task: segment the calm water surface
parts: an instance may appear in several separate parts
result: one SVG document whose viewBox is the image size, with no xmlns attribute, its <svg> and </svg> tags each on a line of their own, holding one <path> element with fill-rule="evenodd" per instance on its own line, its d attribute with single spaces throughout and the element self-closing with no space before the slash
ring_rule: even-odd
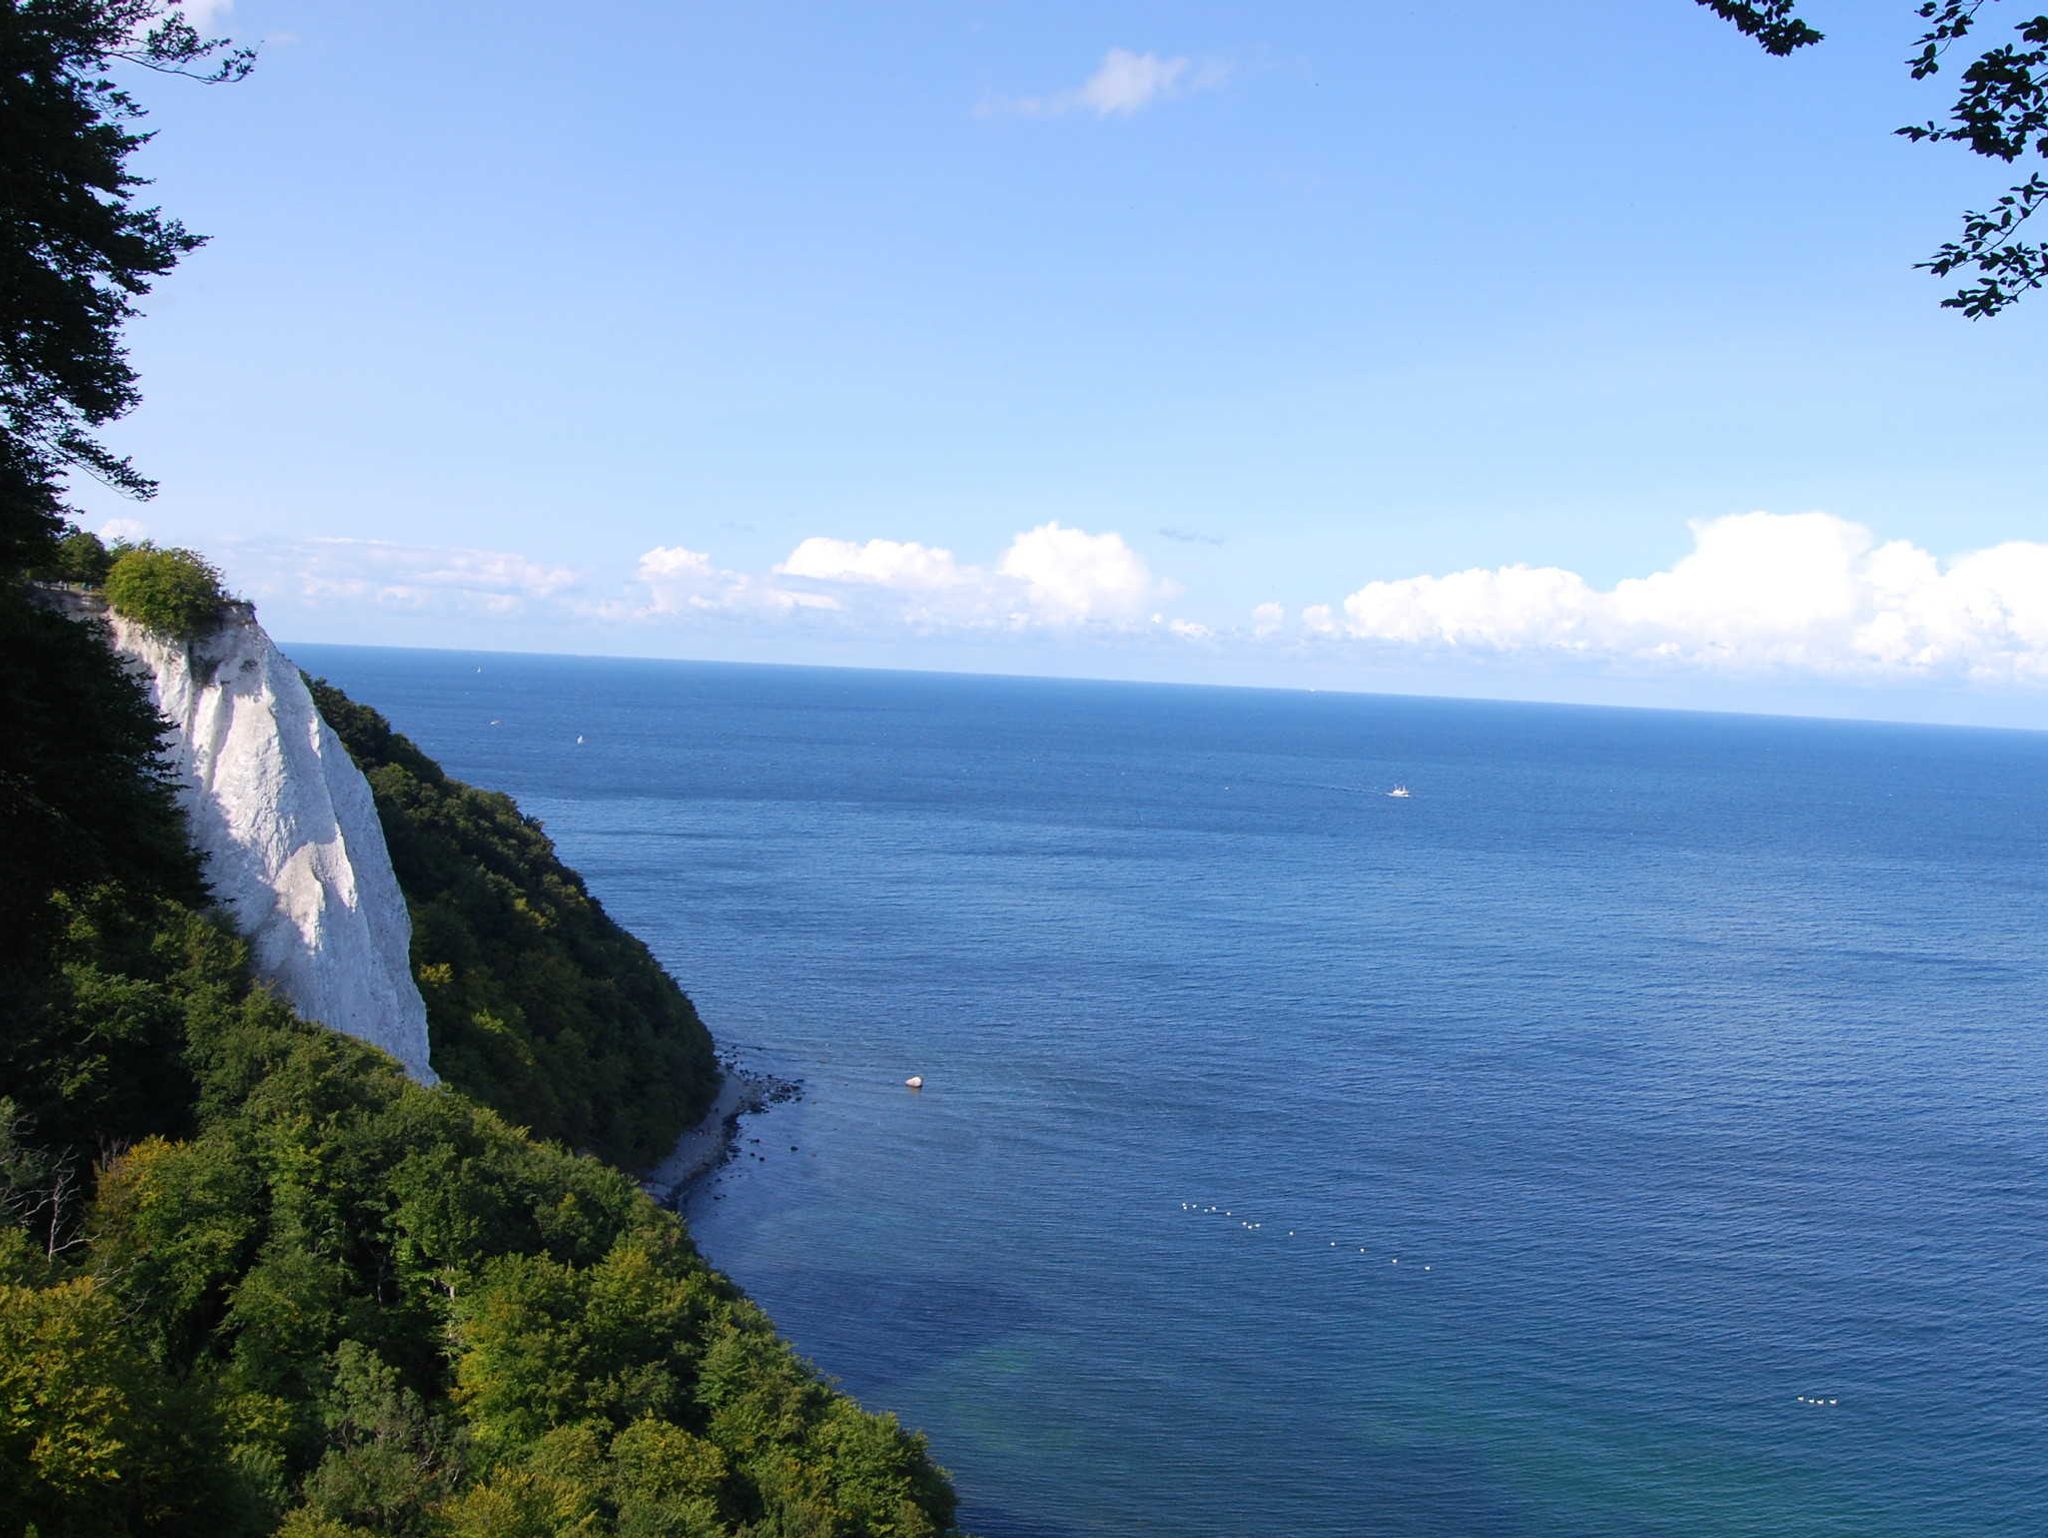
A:
<svg viewBox="0 0 2048 1538">
<path fill-rule="evenodd" d="M 749 1123 L 746 1153 L 691 1202 L 699 1244 L 852 1392 L 926 1430 L 960 1486 L 965 1525 L 992 1538 L 1104 1535 L 2037 1535 L 2048 1530 L 2048 845 L 2048 736 L 1424 700 L 302 646 L 293 654 L 390 716 L 457 775 L 517 796 L 620 920 L 645 938 L 743 1060 L 802 1079 L 807 1098 Z"/>
</svg>

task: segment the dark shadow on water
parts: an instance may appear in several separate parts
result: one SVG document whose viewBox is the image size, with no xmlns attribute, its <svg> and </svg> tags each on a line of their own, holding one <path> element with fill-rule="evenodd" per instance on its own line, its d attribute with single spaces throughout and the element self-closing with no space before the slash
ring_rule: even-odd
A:
<svg viewBox="0 0 2048 1538">
<path fill-rule="evenodd" d="M 856 1394 L 879 1394 L 931 1367 L 934 1361 L 969 1354 L 1014 1335 L 1031 1331 L 1046 1315 L 1027 1293 L 992 1286 L 986 1279 L 962 1274 L 916 1276 L 781 1269 L 748 1270 L 743 1286 L 801 1351 Z"/>
<path fill-rule="evenodd" d="M 959 1527 L 976 1538 L 1092 1538 L 1107 1533 L 1209 1538 L 1284 1532 L 1294 1538 L 1551 1538 L 1567 1531 L 1577 1538 L 1681 1538 L 1682 1529 L 1642 1523 L 1625 1513 L 1602 1512 L 1588 1520 L 1563 1520 L 1554 1512 L 1541 1512 L 1488 1482 L 1481 1457 L 1464 1450 L 1413 1444 L 1336 1454 L 1321 1476 L 1306 1483 L 1251 1466 L 1212 1468 L 1192 1506 L 1174 1504 L 1142 1514 L 1105 1511 L 1101 1521 L 1084 1527 L 1055 1522 L 978 1498 L 971 1477 L 955 1470 L 960 1492 Z M 1171 1442 L 1171 1428 L 1156 1428 L 1154 1435 Z M 1339 1495 L 1344 1509 L 1331 1511 L 1331 1496 Z M 1122 1471 L 1101 1471 L 1122 1485 Z M 1074 1470 L 1074 1478 L 1086 1482 L 1089 1470 Z M 1142 1460 L 1146 1451 L 1136 1446 L 1130 1457 Z"/>
<path fill-rule="evenodd" d="M 1083 1530 L 1027 1516 L 970 1499 L 963 1491 L 957 1521 L 961 1531 L 975 1538 L 1087 1538 Z"/>
</svg>

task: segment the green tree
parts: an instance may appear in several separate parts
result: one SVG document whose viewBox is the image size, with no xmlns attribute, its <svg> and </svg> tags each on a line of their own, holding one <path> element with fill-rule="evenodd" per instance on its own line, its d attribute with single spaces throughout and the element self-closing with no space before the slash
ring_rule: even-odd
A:
<svg viewBox="0 0 2048 1538">
<path fill-rule="evenodd" d="M 128 550 L 112 562 L 103 584 L 107 600 L 114 611 L 164 634 L 186 640 L 213 624 L 227 596 L 220 571 L 198 554 L 183 548 L 159 548 L 145 544 Z"/>
<path fill-rule="evenodd" d="M 34 574 L 44 580 L 79 583 L 95 587 L 102 584 L 115 556 L 98 536 L 86 530 L 72 527 L 56 541 L 53 554 Z"/>
<path fill-rule="evenodd" d="M 359 1341 L 343 1341 L 334 1354 L 332 1383 L 325 1415 L 329 1435 L 327 1451 L 303 1488 L 309 1511 L 331 1521 L 393 1538 L 426 1538 L 440 1529 L 430 1513 L 454 1491 L 461 1470 L 458 1438 L 444 1417 L 430 1411 L 419 1394 L 403 1384 L 399 1372 Z"/>
<path fill-rule="evenodd" d="M 150 135 L 134 128 L 144 109 L 114 73 L 124 65 L 216 82 L 242 78 L 253 55 L 199 35 L 180 11 L 153 0 L 0 0 L 0 144 L 6 145 L 6 174 L 0 177 L 0 568 L 17 567 L 46 553 L 61 524 L 63 477 L 77 470 L 130 495 L 146 498 L 155 488 L 130 462 L 100 443 L 96 432 L 132 409 L 140 395 L 120 335 L 152 283 L 203 242 L 157 208 L 136 205 L 146 181 L 129 164 Z"/>
<path fill-rule="evenodd" d="M 1979 155 L 2011 165 L 2024 160 L 2048 166 L 2048 13 L 2015 24 L 2016 39 L 1981 51 L 1960 71 L 1961 88 L 1944 124 L 1931 119 L 1896 131 L 1913 142 L 1958 144 Z M 1988 208 L 1964 213 L 1961 233 L 1917 266 L 1941 277 L 1964 273 L 1965 284 L 1941 303 L 1974 319 L 1994 315 L 2048 281 L 2048 243 L 2021 240 L 2022 227 L 2048 202 L 2048 178 L 2033 170 Z M 1800 0 L 1696 0 L 1736 26 L 1771 54 L 1782 57 L 1822 41 L 1824 37 L 1797 14 Z M 1906 63 L 1915 81 L 1939 74 L 1951 53 L 1971 35 L 1988 0 L 1923 0 L 1914 13 L 1925 24 Z"/>
<path fill-rule="evenodd" d="M 0 1530 L 59 1538 L 95 1538 L 119 1532 L 175 1534 L 232 1533 L 236 1526 L 226 1518 L 233 1500 L 216 1447 L 217 1428 L 206 1406 L 135 1349 L 124 1327 L 124 1303 L 109 1285 L 87 1274 L 37 1282 L 22 1277 L 23 1235 L 0 1226 Z"/>
<path fill-rule="evenodd" d="M 0 1058 L 14 1039 L 20 1014 L 38 1006 L 38 986 L 7 974 L 19 965 L 47 969 L 49 927 L 65 920 L 48 908 L 49 893 L 60 886 L 77 892 L 104 880 L 124 883 L 129 899 L 156 892 L 196 901 L 204 891 L 160 747 L 161 720 L 147 696 L 92 629 L 38 608 L 0 582 L 0 716 L 9 726 L 0 736 L 0 952 Z"/>
</svg>

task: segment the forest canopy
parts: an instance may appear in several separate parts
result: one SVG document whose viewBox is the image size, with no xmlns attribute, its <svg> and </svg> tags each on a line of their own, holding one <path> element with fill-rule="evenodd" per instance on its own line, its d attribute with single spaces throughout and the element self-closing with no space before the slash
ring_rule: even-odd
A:
<svg viewBox="0 0 2048 1538">
<path fill-rule="evenodd" d="M 61 923 L 34 1009 L 45 1051 L 7 1064 L 10 1098 L 0 1101 L 0 1534 L 88 1538 L 114 1533 L 366 1538 L 370 1535 L 677 1534 L 935 1535 L 949 1530 L 953 1497 L 921 1440 L 826 1388 L 732 1285 L 702 1264 L 679 1223 L 614 1169 L 531 1139 L 456 1090 L 421 1088 L 373 1048 L 300 1020 L 248 978 L 244 944 L 192 907 L 107 883 L 49 897 Z M 79 1086 L 90 1086 L 89 1117 L 70 1107 Z M 10 1042 L 23 1005 L 10 995 Z"/>
</svg>

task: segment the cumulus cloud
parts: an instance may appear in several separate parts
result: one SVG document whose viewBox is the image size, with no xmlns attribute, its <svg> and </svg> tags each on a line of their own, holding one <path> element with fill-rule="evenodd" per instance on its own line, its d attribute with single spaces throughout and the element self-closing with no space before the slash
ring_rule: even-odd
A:
<svg viewBox="0 0 2048 1538">
<path fill-rule="evenodd" d="M 1569 646 L 1577 643 L 1592 593 L 1578 575 L 1555 568 L 1516 567 L 1473 569 L 1443 577 L 1427 576 L 1371 583 L 1344 599 L 1343 607 L 1351 634 L 1396 642 L 1486 646 L 1503 649 L 1534 644 Z"/>
<path fill-rule="evenodd" d="M 1159 589 L 1144 561 L 1117 533 L 1093 534 L 1052 521 L 1017 535 L 1000 560 L 1001 574 L 1023 584 L 1025 600 L 1036 614 L 1055 623 L 1128 619 L 1144 609 Z"/>
<path fill-rule="evenodd" d="M 1953 677 L 1998 682 L 2048 682 L 2048 543 L 2017 541 L 1943 560 L 1906 540 L 1882 542 L 1866 527 L 1827 513 L 1781 515 L 1755 511 L 1692 524 L 1693 548 L 1669 568 L 1599 589 L 1571 570 L 1517 565 L 1369 583 L 1344 599 L 1342 618 L 1306 610 L 1307 628 L 1402 646 L 1505 653 L 1542 652 L 1743 672 L 1786 671 L 1825 676 Z"/>
<path fill-rule="evenodd" d="M 785 613 L 797 609 L 835 610 L 839 604 L 828 595 L 801 590 L 790 590 L 756 575 L 717 568 L 709 554 L 680 546 L 651 548 L 639 558 L 634 577 L 646 594 L 643 605 L 608 605 L 605 617 L 647 617 L 709 611 Z"/>
<path fill-rule="evenodd" d="M 1219 61 L 1198 62 L 1185 55 L 1168 57 L 1111 46 L 1093 73 L 1076 88 L 1047 95 L 996 99 L 983 104 L 982 115 L 999 114 L 1051 117 L 1081 112 L 1100 118 L 1133 115 L 1159 102 L 1219 86 L 1228 78 L 1229 66 Z"/>
<path fill-rule="evenodd" d="M 111 517 L 102 522 L 98 530 L 101 539 L 109 543 L 117 541 L 132 543 L 142 541 L 147 535 L 149 526 L 141 520 L 127 517 Z"/>
<path fill-rule="evenodd" d="M 873 619 L 903 622 L 922 629 L 1009 629 L 1131 625 L 1142 621 L 1149 605 L 1177 590 L 1155 577 L 1142 557 L 1117 533 L 1094 533 L 1053 520 L 1016 534 L 990 567 L 963 562 L 949 548 L 880 538 L 862 542 L 815 535 L 802 541 L 774 569 L 775 577 L 804 583 L 804 591 L 836 598 L 850 611 Z"/>
<path fill-rule="evenodd" d="M 844 634 L 992 635 L 1034 632 L 1171 640 L 1207 648 L 1258 643 L 1269 657 L 1306 645 L 1327 658 L 1338 645 L 1408 655 L 1559 659 L 1593 670 L 1685 669 L 1729 675 L 2048 686 L 2048 542 L 2015 541 L 1947 558 L 1834 515 L 1751 512 L 1693 524 L 1689 550 L 1666 566 L 1601 586 L 1562 566 L 1503 565 L 1365 583 L 1338 601 L 1297 608 L 1264 601 L 1227 626 L 1174 614 L 1178 590 L 1120 535 L 1047 521 L 1019 531 L 978 562 L 920 540 L 815 536 L 798 541 L 780 562 L 734 570 L 690 543 L 659 544 L 605 577 L 512 552 L 341 537 L 245 544 L 221 552 L 232 582 L 263 602 L 282 596 L 309 608 L 369 607 L 436 615 L 676 624 L 704 622 L 825 626 Z M 100 526 L 108 537 L 137 537 L 141 525 L 113 519 Z"/>
<path fill-rule="evenodd" d="M 853 582 L 912 589 L 940 589 L 957 587 L 967 576 L 950 550 L 909 542 L 873 538 L 863 543 L 816 536 L 803 540 L 775 570 L 780 574 L 831 582 Z"/>
</svg>

